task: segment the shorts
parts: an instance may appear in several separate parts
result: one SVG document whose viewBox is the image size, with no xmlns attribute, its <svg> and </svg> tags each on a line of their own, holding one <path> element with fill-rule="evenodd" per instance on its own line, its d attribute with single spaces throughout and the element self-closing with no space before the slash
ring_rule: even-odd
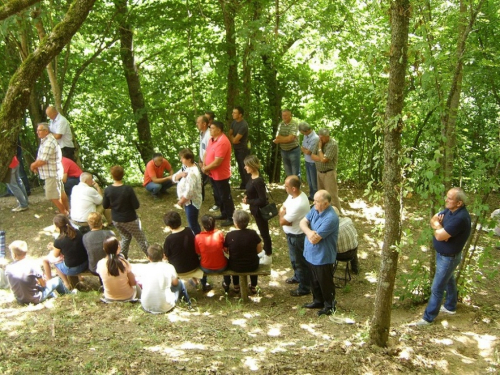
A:
<svg viewBox="0 0 500 375">
<path fill-rule="evenodd" d="M 53 265 L 65 275 L 70 276 L 76 276 L 85 271 L 88 269 L 88 261 L 86 261 L 80 265 L 73 267 L 67 267 L 64 262 L 61 262 Z"/>
<path fill-rule="evenodd" d="M 45 179 L 45 197 L 49 200 L 56 199 L 60 199 L 61 197 L 61 192 L 64 191 L 64 186 L 62 180 L 52 177 L 48 177 L 50 178 Z"/>
</svg>

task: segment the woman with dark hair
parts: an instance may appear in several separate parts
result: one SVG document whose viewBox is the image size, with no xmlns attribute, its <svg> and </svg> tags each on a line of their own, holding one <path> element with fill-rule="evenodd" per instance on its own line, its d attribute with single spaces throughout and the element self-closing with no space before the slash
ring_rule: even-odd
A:
<svg viewBox="0 0 500 375">
<path fill-rule="evenodd" d="M 144 232 L 142 231 L 141 222 L 137 215 L 135 210 L 139 208 L 140 204 L 132 187 L 123 184 L 124 171 L 123 167 L 117 165 L 110 168 L 110 172 L 115 182 L 104 190 L 103 205 L 105 209 L 111 208 L 111 214 L 114 225 L 122 238 L 121 243 L 122 254 L 127 260 L 130 243 L 133 236 L 135 237 L 141 250 L 147 255 L 148 244 Z"/>
<path fill-rule="evenodd" d="M 210 215 L 203 215 L 201 221 L 204 231 L 195 236 L 195 248 L 196 252 L 200 257 L 200 267 L 205 274 L 220 272 L 224 271 L 227 267 L 227 259 L 224 255 L 224 234 L 219 230 L 215 230 L 215 224 L 216 222 L 214 217 Z"/>
<path fill-rule="evenodd" d="M 128 301 L 140 297 L 140 289 L 136 284 L 136 280 L 129 263 L 120 253 L 121 247 L 119 242 L 116 237 L 110 237 L 103 241 L 103 248 L 106 254 L 106 258 L 101 259 L 97 264 L 97 272 L 101 278 L 103 283 L 105 299 L 111 301 Z"/>
<path fill-rule="evenodd" d="M 264 243 L 264 251 L 261 255 L 260 264 L 272 264 L 272 242 L 269 230 L 269 222 L 263 218 L 260 212 L 260 208 L 266 206 L 268 203 L 266 193 L 266 185 L 263 178 L 260 175 L 259 170 L 261 166 L 258 158 L 254 155 L 249 155 L 244 160 L 244 168 L 251 176 L 246 186 L 246 194 L 242 201 L 250 206 L 250 212 L 254 218 Z"/>
<path fill-rule="evenodd" d="M 50 280 L 52 277 L 50 263 L 54 264 L 57 273 L 63 281 L 67 288 L 71 290 L 71 285 L 67 276 L 76 276 L 88 269 L 88 260 L 87 253 L 83 244 L 82 235 L 79 231 L 72 226 L 67 216 L 59 214 L 54 217 L 53 222 L 59 234 L 58 238 L 54 242 L 47 245 L 51 251 L 48 257 L 44 258 L 43 263 L 46 279 Z"/>
</svg>

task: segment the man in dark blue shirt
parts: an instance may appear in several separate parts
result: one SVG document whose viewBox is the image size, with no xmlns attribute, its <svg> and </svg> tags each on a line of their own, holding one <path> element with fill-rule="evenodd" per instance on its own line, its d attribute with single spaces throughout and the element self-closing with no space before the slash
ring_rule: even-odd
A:
<svg viewBox="0 0 500 375">
<path fill-rule="evenodd" d="M 416 325 L 421 326 L 431 324 L 440 312 L 448 314 L 456 314 L 457 300 L 457 289 L 455 280 L 453 274 L 461 259 L 462 250 L 470 234 L 471 228 L 471 221 L 470 216 L 465 205 L 467 197 L 461 188 L 453 188 L 448 191 L 445 201 L 446 209 L 433 216 L 430 222 L 431 227 L 434 231 L 434 237 L 433 242 L 436 252 L 436 270 L 431 290 L 431 295 L 423 317 Z M 445 290 L 446 294 L 445 303 L 441 306 Z"/>
</svg>

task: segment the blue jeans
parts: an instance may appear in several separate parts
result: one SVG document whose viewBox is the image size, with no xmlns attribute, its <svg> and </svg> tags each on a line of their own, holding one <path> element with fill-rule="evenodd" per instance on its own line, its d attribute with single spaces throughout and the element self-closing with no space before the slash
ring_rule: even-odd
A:
<svg viewBox="0 0 500 375">
<path fill-rule="evenodd" d="M 193 204 L 189 204 L 184 206 L 189 228 L 193 231 L 194 235 L 200 234 L 201 230 L 198 220 L 199 212 L 199 210 Z"/>
<path fill-rule="evenodd" d="M 299 235 L 294 235 L 286 234 L 289 253 L 290 259 L 294 273 L 294 278 L 299 282 L 298 291 L 302 293 L 309 293 L 311 289 L 311 275 L 310 270 L 305 259 L 303 255 L 304 248 L 305 234 Z"/>
<path fill-rule="evenodd" d="M 446 297 L 444 307 L 450 311 L 455 311 L 456 309 L 458 297 L 456 283 L 453 274 L 456 268 L 460 264 L 461 258 L 461 252 L 453 257 L 446 257 L 436 252 L 436 270 L 431 290 L 431 295 L 423 317 L 425 321 L 432 322 L 437 317 L 442 303 L 444 293 L 446 290 Z"/>
<path fill-rule="evenodd" d="M 85 271 L 88 269 L 88 261 L 85 261 L 85 262 L 79 265 L 74 267 L 70 267 L 66 266 L 64 262 L 62 262 L 54 264 L 55 267 L 65 275 L 70 276 L 76 276 Z"/>
<path fill-rule="evenodd" d="M 205 274 L 209 274 L 222 272 L 226 270 L 227 268 L 227 264 L 226 266 L 220 269 L 215 270 L 207 269 L 203 267 L 200 266 L 200 268 Z"/>
<path fill-rule="evenodd" d="M 55 296 L 53 292 L 55 290 L 61 295 L 70 293 L 70 292 L 65 286 L 61 279 L 58 277 L 56 277 L 46 281 L 46 286 L 42 288 L 41 293 L 42 291 L 42 294 L 40 298 L 40 303 L 44 301 L 48 298 L 54 298 Z"/>
<path fill-rule="evenodd" d="M 16 167 L 11 169 L 11 175 L 9 183 L 6 184 L 18 201 L 19 205 L 24 208 L 28 206 L 28 196 L 25 189 L 23 182 L 19 174 L 19 165 Z"/>
<path fill-rule="evenodd" d="M 165 193 L 167 189 L 173 185 L 173 184 L 171 180 L 167 180 L 161 184 L 159 184 L 152 182 L 148 183 L 145 187 L 147 191 L 154 195 L 156 195 L 159 193 Z"/>
<path fill-rule="evenodd" d="M 178 285 L 176 286 L 171 286 L 171 290 L 175 295 L 176 299 L 176 303 L 182 298 L 184 299 L 187 304 L 191 304 L 189 295 L 188 294 L 183 281 L 179 279 L 178 281 Z"/>
<path fill-rule="evenodd" d="M 300 179 L 300 160 L 301 152 L 300 147 L 297 147 L 289 151 L 281 150 L 281 154 L 285 171 L 286 176 L 297 175 Z"/>
<path fill-rule="evenodd" d="M 314 196 L 318 189 L 317 188 L 317 172 L 315 163 L 305 162 L 306 171 L 308 186 L 309 184 L 309 198 L 314 200 Z"/>
</svg>

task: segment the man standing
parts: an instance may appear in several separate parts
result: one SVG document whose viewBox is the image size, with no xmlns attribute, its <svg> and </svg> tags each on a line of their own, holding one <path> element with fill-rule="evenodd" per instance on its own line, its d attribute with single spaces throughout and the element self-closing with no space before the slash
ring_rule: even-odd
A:
<svg viewBox="0 0 500 375">
<path fill-rule="evenodd" d="M 352 272 L 355 274 L 359 273 L 357 252 L 358 246 L 358 235 L 355 227 L 351 219 L 347 217 L 340 217 L 340 213 L 336 207 L 333 207 L 336 213 L 339 217 L 339 231 L 337 247 L 337 253 L 336 260 L 345 261 L 352 259 L 350 262 Z"/>
<path fill-rule="evenodd" d="M 13 194 L 16 198 L 18 202 L 18 206 L 12 209 L 12 212 L 20 212 L 24 211 L 28 209 L 28 196 L 22 180 L 19 173 L 19 162 L 16 156 L 14 156 L 10 164 L 9 163 L 10 175 L 9 182 L 6 182 L 7 187 Z"/>
<path fill-rule="evenodd" d="M 299 147 L 298 130 L 298 125 L 296 121 L 292 119 L 292 115 L 290 110 L 286 109 L 282 111 L 282 123 L 279 124 L 277 135 L 273 142 L 280 145 L 281 153 L 286 176 L 295 175 L 300 178 L 300 157 L 301 151 Z"/>
<path fill-rule="evenodd" d="M 46 123 L 39 123 L 37 129 L 37 134 L 41 141 L 36 160 L 31 164 L 30 169 L 33 173 L 39 174 L 40 179 L 45 180 L 45 195 L 47 199 L 51 200 L 58 209 L 61 214 L 68 215 L 69 203 L 62 183 L 63 169 L 61 160 L 62 158 L 61 150 L 55 138 L 49 131 L 49 125 Z"/>
<path fill-rule="evenodd" d="M 309 188 L 309 194 L 308 199 L 313 202 L 314 196 L 317 190 L 317 175 L 316 166 L 314 161 L 311 157 L 312 151 L 317 145 L 319 141 L 318 135 L 311 128 L 308 123 L 302 121 L 299 125 L 299 129 L 300 133 L 304 135 L 301 150 L 304 155 L 306 171 L 307 180 Z"/>
<path fill-rule="evenodd" d="M 57 141 L 61 149 L 62 155 L 74 161 L 75 159 L 74 154 L 75 150 L 73 140 L 73 136 L 68 122 L 66 118 L 59 113 L 54 106 L 49 106 L 46 110 L 46 114 L 50 120 L 50 124 L 49 129 L 52 134 Z"/>
<path fill-rule="evenodd" d="M 241 181 L 239 188 L 242 189 L 246 189 L 246 185 L 250 177 L 250 176 L 244 169 L 244 158 L 249 155 L 248 144 L 248 125 L 244 118 L 244 111 L 242 107 L 236 106 L 232 112 L 233 121 L 230 128 L 228 136 L 229 139 L 233 145 L 235 158 L 237 163 Z"/>
<path fill-rule="evenodd" d="M 447 193 L 445 201 L 445 209 L 432 217 L 430 221 L 430 225 L 434 232 L 433 244 L 436 251 L 436 269 L 434 278 L 431 289 L 431 295 L 422 319 L 415 324 L 419 326 L 427 325 L 433 322 L 437 315 L 441 312 L 448 314 L 456 314 L 457 302 L 457 289 L 455 279 L 453 274 L 456 268 L 460 264 L 461 258 L 462 250 L 470 234 L 471 228 L 471 221 L 470 216 L 466 207 L 466 196 L 464 192 L 461 188 L 452 188 Z M 441 306 L 445 290 L 446 294 L 444 305 Z"/>
<path fill-rule="evenodd" d="M 294 272 L 294 276 L 285 281 L 290 284 L 299 283 L 298 288 L 290 292 L 290 296 L 301 296 L 310 294 L 311 277 L 308 265 L 303 255 L 304 249 L 305 235 L 303 231 L 300 227 L 300 222 L 309 211 L 309 203 L 306 194 L 300 190 L 300 180 L 296 175 L 290 175 L 285 180 L 285 189 L 288 195 L 279 212 L 279 221 L 286 235 L 290 259 Z"/>
<path fill-rule="evenodd" d="M 338 197 L 337 174 L 338 152 L 338 144 L 334 139 L 330 137 L 330 131 L 325 128 L 319 130 L 319 141 L 316 147 L 312 150 L 311 159 L 316 162 L 317 178 L 317 185 L 318 189 L 323 189 L 328 191 L 331 196 L 333 205 L 341 212 L 341 205 Z"/>
<path fill-rule="evenodd" d="M 108 223 L 111 224 L 112 222 L 110 209 L 104 210 L 102 205 L 103 197 L 103 192 L 99 185 L 93 180 L 93 176 L 87 172 L 83 172 L 80 176 L 80 183 L 73 188 L 73 192 L 71 200 L 71 218 L 77 225 L 87 227 L 89 226 L 87 219 L 90 213 L 97 212 L 104 215 Z M 91 228 L 86 228 L 88 232 Z"/>
<path fill-rule="evenodd" d="M 144 180 L 143 185 L 147 191 L 151 193 L 154 199 L 158 199 L 159 195 L 165 193 L 169 187 L 171 187 L 173 184 L 171 180 L 172 172 L 172 168 L 169 162 L 163 157 L 161 153 L 155 153 L 152 160 L 148 162 L 144 175 Z M 163 176 L 166 169 L 170 176 Z"/>
<path fill-rule="evenodd" d="M 334 265 L 336 258 L 339 227 L 339 219 L 331 205 L 331 195 L 325 190 L 319 190 L 314 197 L 314 206 L 311 210 L 300 222 L 300 227 L 306 235 L 304 250 L 304 257 L 308 263 L 312 277 L 311 284 L 313 296 L 313 302 L 303 306 L 306 308 L 321 308 L 318 312 L 318 316 L 325 315 L 330 315 L 336 311 L 335 290 L 335 286 L 333 281 L 334 273 Z"/>
<path fill-rule="evenodd" d="M 196 121 L 196 125 L 199 132 L 199 160 L 198 164 L 200 168 L 203 166 L 203 162 L 205 155 L 207 145 L 210 138 L 210 132 L 208 127 L 209 119 L 205 116 L 199 116 Z M 202 199 L 204 202 L 205 194 L 205 185 L 208 181 L 208 176 L 202 173 Z"/>
<path fill-rule="evenodd" d="M 224 220 L 221 225 L 224 226 L 231 226 L 233 223 L 232 217 L 235 209 L 230 189 L 229 181 L 231 176 L 230 164 L 231 156 L 231 144 L 228 138 L 223 132 L 223 123 L 219 121 L 214 121 L 210 128 L 211 139 L 209 141 L 206 152 L 202 171 L 210 177 L 213 182 L 215 196 L 221 201 L 221 215 L 215 218 L 219 220 Z"/>
</svg>

